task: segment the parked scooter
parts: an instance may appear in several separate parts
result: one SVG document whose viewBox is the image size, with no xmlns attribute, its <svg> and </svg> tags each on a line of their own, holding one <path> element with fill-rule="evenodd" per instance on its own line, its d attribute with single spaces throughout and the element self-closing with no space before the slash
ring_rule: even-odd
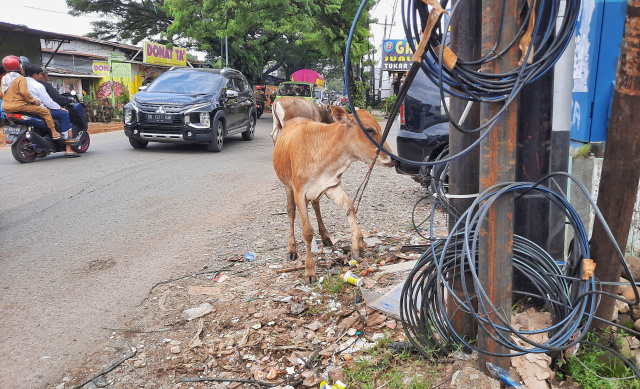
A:
<svg viewBox="0 0 640 389">
<path fill-rule="evenodd" d="M 64 139 L 53 140 L 51 132 L 42 118 L 30 114 L 14 113 L 5 113 L 7 123 L 3 127 L 3 133 L 7 135 L 6 144 L 11 146 L 12 154 L 17 161 L 23 163 L 33 162 L 38 158 L 44 157 L 54 152 L 65 152 L 66 144 Z M 76 102 L 66 107 L 68 109 L 72 126 L 72 137 L 78 141 L 71 148 L 78 153 L 84 153 L 88 150 L 90 143 L 90 137 L 87 131 L 88 127 L 88 121 L 83 107 L 80 103 Z M 56 120 L 56 130 L 61 132 Z"/>
</svg>

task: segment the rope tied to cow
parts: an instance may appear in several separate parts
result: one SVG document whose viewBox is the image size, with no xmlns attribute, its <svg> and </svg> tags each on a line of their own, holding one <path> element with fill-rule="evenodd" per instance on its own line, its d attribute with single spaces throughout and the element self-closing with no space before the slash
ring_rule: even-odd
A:
<svg viewBox="0 0 640 389">
<path fill-rule="evenodd" d="M 376 161 L 380 153 L 380 149 L 376 149 L 376 153 L 362 182 L 358 188 L 355 195 L 350 207 L 347 211 L 347 216 L 353 209 L 354 211 L 354 216 L 357 214 L 361 200 L 369 180 Z M 356 209 L 354 210 L 354 204 Z M 356 204 L 357 200 L 357 206 Z"/>
</svg>

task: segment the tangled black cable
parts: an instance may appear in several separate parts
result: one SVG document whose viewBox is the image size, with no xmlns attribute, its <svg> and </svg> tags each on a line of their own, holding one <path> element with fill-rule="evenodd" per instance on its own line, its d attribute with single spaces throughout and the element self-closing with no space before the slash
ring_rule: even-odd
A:
<svg viewBox="0 0 640 389">
<path fill-rule="evenodd" d="M 366 133 L 353 104 L 352 91 L 348 82 L 348 66 L 345 66 L 344 76 L 349 104 L 356 120 L 367 137 L 380 151 L 405 164 L 417 166 L 431 166 L 461 157 L 480 144 L 500 119 L 509 105 L 517 96 L 523 86 L 533 81 L 549 70 L 560 57 L 569 42 L 575 28 L 580 7 L 580 0 L 567 0 L 564 17 L 557 33 L 554 33 L 561 0 L 535 0 L 530 7 L 527 2 L 523 2 L 523 15 L 520 29 L 508 44 L 497 51 L 502 37 L 499 33 L 491 50 L 478 60 L 466 60 L 458 58 L 454 68 L 448 69 L 442 62 L 447 40 L 448 20 L 443 26 L 439 22 L 433 27 L 419 66 L 415 62 L 401 87 L 382 136 L 382 140 L 378 142 Z M 453 126 L 462 132 L 475 132 L 486 130 L 475 142 L 462 151 L 438 161 L 413 161 L 398 156 L 382 147 L 418 69 L 424 72 L 440 89 L 442 105 Z M 504 102 L 503 106 L 496 114 L 480 127 L 470 130 L 463 129 L 451 118 L 451 114 L 445 103 L 445 93 L 467 100 L 483 102 Z M 415 42 L 419 40 L 420 34 L 426 27 L 429 14 L 429 7 L 419 0 L 407 0 L 402 2 L 403 23 L 407 39 L 413 50 L 416 50 Z M 499 74 L 491 74 L 474 69 L 497 59 L 520 39 L 525 32 L 531 32 L 531 42 L 523 56 L 523 63 L 508 72 Z M 368 1 L 363 0 L 356 14 L 349 34 L 345 56 L 345 64 L 349 64 L 350 47 L 358 20 Z M 542 23 L 542 18 L 533 18 L 533 9 L 550 15 L 548 23 Z M 451 9 L 451 19 L 455 18 L 457 8 L 466 3 L 459 1 Z M 449 0 L 443 0 L 438 6 L 446 8 Z M 528 25 L 531 18 L 535 19 L 531 29 Z M 505 0 L 500 13 L 504 14 Z"/>
<path fill-rule="evenodd" d="M 420 259 L 405 282 L 401 297 L 401 318 L 407 337 L 424 355 L 431 355 L 435 349 L 446 353 L 458 345 L 490 355 L 507 357 L 530 353 L 541 353 L 566 350 L 583 341 L 595 317 L 595 312 L 601 296 L 607 295 L 630 304 L 636 303 L 602 291 L 597 280 L 583 266 L 590 253 L 586 230 L 576 212 L 563 196 L 537 183 L 515 183 L 499 184 L 482 192 L 470 208 L 462 216 L 447 239 L 436 242 Z M 520 236 L 513 236 L 513 272 L 534 286 L 535 291 L 519 289 L 519 285 L 513 285 L 513 295 L 537 300 L 551 312 L 552 323 L 550 327 L 526 331 L 517 330 L 510 323 L 511 312 L 504 312 L 493 305 L 477 276 L 479 228 L 490 207 L 502 195 L 516 195 L 517 200 L 534 192 L 546 197 L 566 216 L 575 233 L 571 256 L 560 265 L 539 246 Z M 456 332 L 452 323 L 452 317 L 461 311 L 477 324 L 478 330 L 485 333 L 496 342 L 514 352 L 506 354 L 495 354 L 482 349 Z M 615 245 L 615 240 L 595 203 L 581 183 L 567 173 L 553 173 L 541 181 L 560 175 L 569 177 L 588 198 L 611 241 Z M 618 258 L 623 266 L 623 272 L 630 281 L 638 302 L 638 289 L 621 251 L 615 246 Z M 548 340 L 542 343 L 531 340 L 530 334 L 547 333 Z M 623 361 L 640 377 L 640 371 L 628 360 Z M 457 308 L 447 311 L 447 302 Z M 521 342 L 512 341 L 512 336 L 518 338 Z M 454 282 L 460 284 L 457 291 Z"/>
</svg>

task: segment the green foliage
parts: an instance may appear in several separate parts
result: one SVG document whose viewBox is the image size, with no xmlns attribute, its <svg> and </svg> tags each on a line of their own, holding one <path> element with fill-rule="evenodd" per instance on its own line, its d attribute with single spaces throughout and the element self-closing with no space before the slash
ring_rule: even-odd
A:
<svg viewBox="0 0 640 389">
<path fill-rule="evenodd" d="M 590 156 L 591 156 L 591 144 L 585 144 L 579 149 L 576 155 L 578 157 L 586 158 Z"/>
<path fill-rule="evenodd" d="M 164 0 L 134 1 L 106 0 L 67 0 L 71 15 L 76 16 L 91 13 L 96 13 L 101 16 L 118 20 L 114 22 L 107 19 L 91 22 L 94 31 L 87 36 L 108 40 L 131 40 L 132 44 L 137 44 L 145 38 L 153 36 L 160 36 L 166 32 L 167 28 L 171 25 L 172 19 L 168 14 L 164 5 Z M 159 43 L 168 43 L 167 37 L 159 39 Z"/>
<path fill-rule="evenodd" d="M 363 108 L 367 105 L 365 103 L 366 97 L 367 85 L 365 82 L 361 81 L 356 81 L 355 84 L 355 89 L 354 96 L 352 96 L 353 100 L 353 103 L 354 107 Z"/>
<path fill-rule="evenodd" d="M 393 95 L 393 96 L 386 98 L 385 108 L 385 112 L 388 114 L 392 109 L 394 104 L 397 99 L 397 95 Z"/>
<path fill-rule="evenodd" d="M 635 389 L 640 389 L 640 382 L 631 369 L 624 364 L 624 362 L 607 351 L 595 346 L 582 344 L 577 354 L 569 356 L 567 361 L 563 368 L 566 374 L 580 385 L 581 388 L 588 389 L 620 389 L 624 388 Z M 617 344 L 625 339 L 613 335 L 615 338 L 610 341 L 600 337 L 595 334 L 591 333 L 587 335 L 587 340 L 596 343 L 606 342 Z M 606 335 L 608 338 L 612 335 Z"/>
<path fill-rule="evenodd" d="M 326 67 L 343 67 L 348 33 L 359 3 L 347 0 L 253 0 L 156 0 L 142 1 L 98 0 L 66 0 L 74 16 L 95 12 L 101 15 L 116 18 L 116 22 L 102 20 L 93 23 L 94 31 L 91 36 L 103 39 L 130 39 L 135 44 L 147 37 L 160 37 L 160 43 L 174 43 L 208 52 L 208 58 L 222 57 L 221 42 L 227 36 L 229 44 L 229 66 L 242 71 L 252 83 L 257 83 L 264 75 L 280 68 L 284 68 L 287 78 L 298 69 L 308 68 L 320 71 Z M 352 63 L 359 63 L 367 49 L 369 14 L 365 11 L 361 17 L 352 42 Z M 370 0 L 369 8 L 375 1 Z"/>
</svg>

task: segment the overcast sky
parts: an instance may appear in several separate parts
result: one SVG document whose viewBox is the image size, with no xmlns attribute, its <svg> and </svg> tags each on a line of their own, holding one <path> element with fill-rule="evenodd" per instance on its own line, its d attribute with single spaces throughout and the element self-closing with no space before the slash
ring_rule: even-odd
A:
<svg viewBox="0 0 640 389">
<path fill-rule="evenodd" d="M 75 17 L 68 14 L 68 8 L 65 0 L 19 0 L 17 1 L 3 1 L 0 14 L 0 21 L 15 24 L 21 24 L 31 28 L 51 32 L 64 33 L 76 35 L 83 35 L 91 31 L 91 21 L 102 19 L 96 15 Z M 403 39 L 399 1 L 403 0 L 379 0 L 373 10 L 373 16 L 378 18 L 378 24 L 371 27 L 374 38 L 372 42 L 376 47 L 378 51 L 377 55 L 379 60 L 381 44 L 383 37 L 385 15 L 389 24 L 393 23 L 393 27 L 387 26 L 387 39 Z M 396 3 L 398 10 L 394 15 L 393 10 Z"/>
</svg>

